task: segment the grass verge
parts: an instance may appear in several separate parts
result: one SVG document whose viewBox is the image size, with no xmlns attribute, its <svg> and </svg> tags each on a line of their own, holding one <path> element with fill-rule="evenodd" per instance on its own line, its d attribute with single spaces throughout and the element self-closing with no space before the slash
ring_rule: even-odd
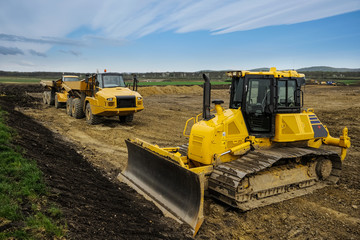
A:
<svg viewBox="0 0 360 240">
<path fill-rule="evenodd" d="M 62 239 L 66 231 L 66 225 L 63 221 L 61 211 L 54 205 L 49 202 L 47 198 L 48 193 L 45 185 L 42 179 L 42 173 L 37 167 L 36 162 L 22 157 L 20 150 L 11 144 L 11 140 L 15 132 L 5 124 L 6 113 L 0 109 L 0 239 Z"/>
</svg>

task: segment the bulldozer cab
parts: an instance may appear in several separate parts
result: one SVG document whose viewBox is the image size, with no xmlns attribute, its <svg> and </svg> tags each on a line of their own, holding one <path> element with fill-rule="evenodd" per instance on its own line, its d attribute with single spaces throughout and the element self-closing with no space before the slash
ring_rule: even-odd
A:
<svg viewBox="0 0 360 240">
<path fill-rule="evenodd" d="M 248 130 L 250 134 L 259 137 L 271 137 L 275 135 L 275 117 L 277 113 L 300 113 L 302 105 L 302 93 L 301 86 L 305 81 L 303 76 L 301 77 L 286 76 L 272 72 L 252 74 L 254 73 L 248 74 L 246 73 L 236 74 L 232 76 L 231 96 L 230 103 L 230 108 L 236 109 L 241 108 Z"/>
</svg>

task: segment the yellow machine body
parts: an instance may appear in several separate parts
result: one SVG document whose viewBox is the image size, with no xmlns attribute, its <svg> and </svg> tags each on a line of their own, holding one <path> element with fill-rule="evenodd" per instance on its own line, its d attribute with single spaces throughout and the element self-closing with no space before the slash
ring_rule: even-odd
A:
<svg viewBox="0 0 360 240">
<path fill-rule="evenodd" d="M 86 85 L 80 85 L 82 91 L 86 92 L 85 107 L 88 102 L 91 106 L 91 110 L 94 115 L 105 116 L 124 116 L 138 112 L 144 109 L 142 96 L 137 92 L 133 91 L 126 87 L 108 87 L 94 86 L 95 90 L 92 92 L 90 88 L 93 86 L 90 84 L 95 82 L 98 75 L 93 75 L 88 79 L 88 83 L 82 82 Z M 122 97 L 133 97 L 135 100 L 134 105 L 130 107 L 121 107 L 117 106 L 117 99 Z"/>
<path fill-rule="evenodd" d="M 56 93 L 56 94 L 55 98 L 56 96 L 58 100 L 58 102 L 65 103 L 66 103 L 66 102 L 68 98 L 68 93 L 65 91 L 61 92 Z"/>
<path fill-rule="evenodd" d="M 205 165 L 213 164 L 218 160 L 213 157 L 222 154 L 228 151 L 234 152 L 234 149 L 246 142 L 246 138 L 249 137 L 248 131 L 242 114 L 240 109 L 232 110 L 234 109 L 222 110 L 213 118 L 207 121 L 199 121 L 192 127 L 189 139 L 188 156 L 191 160 L 198 162 Z M 315 141 L 320 138 L 315 137 L 314 128 L 324 131 L 326 136 L 328 135 L 327 131 L 323 124 L 319 121 L 312 121 L 311 118 L 317 118 L 313 111 L 308 112 L 304 111 L 305 112 L 293 114 L 277 114 L 275 124 L 275 137 L 266 139 L 262 138 L 253 138 L 255 145 L 260 148 L 270 148 L 272 143 L 287 143 L 301 141 Z"/>
<path fill-rule="evenodd" d="M 208 79 L 205 75 L 203 119 L 199 120 L 199 115 L 188 120 L 185 125 L 184 135 L 189 138 L 188 144 L 177 147 L 160 147 L 137 139 L 127 140 L 129 155 L 127 168 L 119 175 L 120 179 L 141 190 L 175 218 L 187 223 L 197 232 L 203 220 L 203 203 L 204 193 L 202 189 L 211 191 L 212 196 L 232 206 L 247 210 L 303 195 L 324 186 L 323 182 L 338 182 L 342 162 L 351 143 L 346 126 L 339 138 L 331 137 L 326 126 L 321 123 L 312 109 L 301 110 L 301 84 L 305 76 L 294 71 L 279 71 L 273 68 L 267 72 L 232 71 L 226 74 L 233 78 L 231 93 L 230 108 L 225 110 L 221 105 L 221 100 L 212 101 L 215 105 L 214 111 L 207 110 L 206 96 L 211 97 L 206 92 Z M 272 113 L 272 118 L 267 118 L 271 123 L 271 131 L 264 133 L 256 133 L 251 125 L 260 126 L 257 118 L 263 114 L 256 111 L 247 112 L 244 100 L 251 102 L 251 86 L 260 91 L 260 81 L 268 81 L 269 78 L 272 82 L 271 94 L 263 90 L 264 100 L 260 99 L 258 105 L 253 105 L 263 111 Z M 241 78 L 244 84 L 244 90 L 248 91 L 240 104 L 236 105 L 236 94 Z M 340 147 L 341 154 L 321 149 L 322 144 Z M 260 103 L 270 102 L 277 103 L 276 107 Z M 189 136 L 186 134 L 188 126 L 193 122 Z M 286 88 L 286 94 L 279 88 L 282 83 Z M 294 94 L 290 84 L 297 84 Z M 254 78 L 258 85 L 251 83 Z M 186 179 L 186 184 L 182 183 L 181 179 Z M 191 182 L 197 174 L 198 179 Z M 181 201 L 186 195 L 188 200 Z M 192 185 L 198 185 L 197 190 Z M 273 100 L 267 100 L 271 96 Z"/>
<path fill-rule="evenodd" d="M 68 114 L 72 115 L 76 118 L 81 118 L 86 114 L 87 120 L 90 124 L 96 124 L 98 120 L 95 121 L 94 118 L 98 119 L 98 116 L 103 116 L 108 117 L 115 116 L 119 116 L 121 121 L 132 121 L 133 114 L 144 109 L 143 100 L 142 96 L 138 92 L 133 91 L 126 87 L 121 75 L 117 73 L 98 73 L 79 81 L 79 76 L 64 75 L 62 78 L 55 81 L 42 81 L 41 84 L 47 89 L 44 93 L 44 103 L 45 103 L 59 107 L 60 104 L 66 104 Z M 77 104 L 72 104 L 73 100 Z"/>
<path fill-rule="evenodd" d="M 191 130 L 189 139 L 188 156 L 191 159 L 202 164 L 207 165 L 213 164 L 216 160 L 214 158 L 215 154 L 221 154 L 231 149 L 244 143 L 247 136 L 249 136 L 241 111 L 237 110 L 229 109 L 225 111 L 221 110 L 221 114 L 216 114 L 215 117 L 207 121 L 200 121 L 194 124 Z"/>
<path fill-rule="evenodd" d="M 86 104 L 89 101 L 93 114 L 103 116 L 122 116 L 127 115 L 138 112 L 144 109 L 142 96 L 137 92 L 136 92 L 124 87 L 118 87 L 114 88 L 106 88 L 100 89 L 96 92 L 94 97 L 88 95 L 85 100 Z M 117 108 L 116 96 L 134 96 L 136 105 L 132 107 Z"/>
</svg>

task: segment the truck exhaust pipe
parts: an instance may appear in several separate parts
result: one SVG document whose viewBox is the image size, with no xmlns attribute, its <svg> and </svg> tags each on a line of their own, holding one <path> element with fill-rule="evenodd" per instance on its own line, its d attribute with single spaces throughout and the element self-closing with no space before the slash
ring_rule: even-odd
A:
<svg viewBox="0 0 360 240">
<path fill-rule="evenodd" d="M 137 75 L 135 74 L 133 74 L 133 91 L 138 91 L 138 82 Z"/>
</svg>

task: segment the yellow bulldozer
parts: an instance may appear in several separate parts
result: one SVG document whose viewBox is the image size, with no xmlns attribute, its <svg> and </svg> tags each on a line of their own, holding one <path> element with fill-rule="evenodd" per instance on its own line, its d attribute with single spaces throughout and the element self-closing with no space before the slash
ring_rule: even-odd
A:
<svg viewBox="0 0 360 240">
<path fill-rule="evenodd" d="M 118 73 L 109 73 L 106 72 L 87 75 L 85 79 L 81 80 L 76 76 L 64 76 L 56 81 L 42 81 L 41 85 L 45 87 L 43 98 L 44 104 L 53 105 L 57 108 L 65 106 L 68 115 L 78 119 L 85 117 L 88 124 L 96 124 L 100 123 L 103 117 L 119 116 L 120 122 L 131 122 L 135 113 L 144 109 L 142 96 L 136 91 L 138 81 L 134 74 L 134 79 L 133 90 L 126 87 L 122 75 Z"/>
<path fill-rule="evenodd" d="M 305 83 L 305 76 L 294 71 L 277 71 L 275 67 L 266 72 L 234 71 L 226 73 L 232 80 L 230 91 L 230 106 L 225 110 L 221 105 L 223 100 L 214 100 L 215 111 L 210 111 L 211 87 L 209 78 L 204 74 L 203 112 L 197 116 L 189 119 L 185 124 L 184 135 L 189 136 L 189 143 L 178 147 L 162 147 L 136 139 L 127 140 L 128 154 L 128 165 L 119 176 L 120 179 L 151 199 L 167 215 L 190 225 L 196 234 L 204 220 L 203 211 L 204 192 L 207 191 L 209 195 L 233 207 L 246 211 L 303 195 L 338 181 L 341 171 L 342 162 L 350 145 L 347 127 L 343 129 L 342 137 L 337 138 L 331 137 L 327 127 L 320 122 L 313 109 L 303 110 L 303 92 L 302 87 Z M 325 144 L 340 147 L 341 151 L 337 153 L 321 146 Z M 190 134 L 186 135 L 189 122 L 193 122 Z"/>
</svg>

